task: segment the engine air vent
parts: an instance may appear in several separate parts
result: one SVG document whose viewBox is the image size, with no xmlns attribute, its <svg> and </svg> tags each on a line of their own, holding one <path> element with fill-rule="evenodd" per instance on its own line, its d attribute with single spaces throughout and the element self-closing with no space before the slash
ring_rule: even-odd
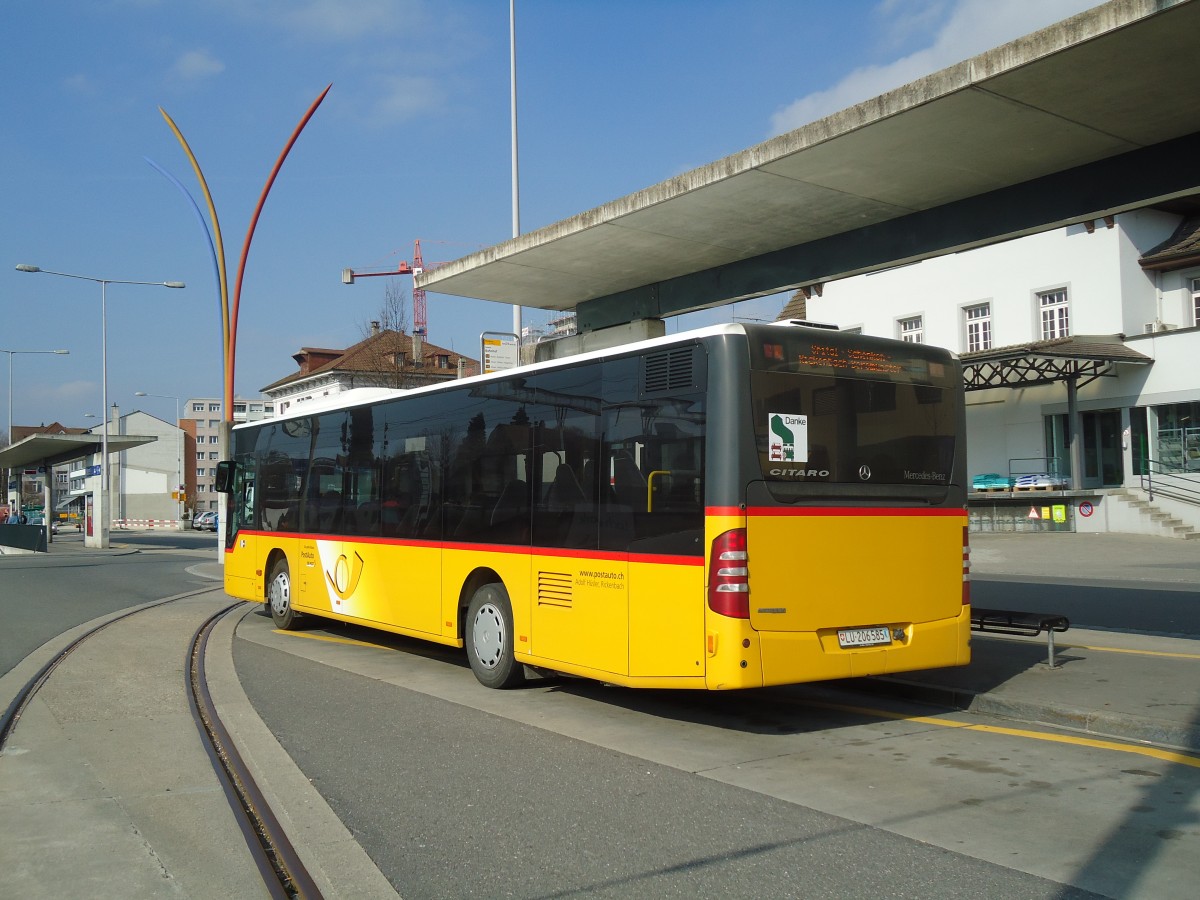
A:
<svg viewBox="0 0 1200 900">
<path fill-rule="evenodd" d="M 573 580 L 571 574 L 554 572 L 539 571 L 537 577 L 537 601 L 540 606 L 554 606 L 568 608 L 573 607 Z"/>
<path fill-rule="evenodd" d="M 689 345 L 647 355 L 645 359 L 644 372 L 644 393 L 648 394 L 664 392 L 686 391 L 696 386 L 693 371 L 694 345 Z"/>
</svg>

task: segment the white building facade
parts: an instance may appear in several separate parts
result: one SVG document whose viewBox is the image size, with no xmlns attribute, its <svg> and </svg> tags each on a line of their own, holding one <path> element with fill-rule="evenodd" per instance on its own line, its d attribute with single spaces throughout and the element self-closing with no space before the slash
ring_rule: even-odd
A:
<svg viewBox="0 0 1200 900">
<path fill-rule="evenodd" d="M 1200 526 L 1200 506 L 1188 500 L 1189 483 L 1200 499 L 1200 254 L 1191 254 L 1190 221 L 1170 212 L 1146 209 L 829 284 L 807 301 L 807 318 L 864 333 L 932 343 L 952 349 L 966 358 L 1030 344 L 1077 345 L 1111 347 L 1115 355 L 1104 376 L 1077 380 L 1082 456 L 1076 485 L 1095 494 L 1087 500 L 1074 497 L 1075 530 L 1164 532 L 1161 522 Z M 1067 386 L 1062 380 L 1047 382 L 967 391 L 968 462 L 970 475 L 1058 472 L 1071 481 Z M 1182 499 L 1155 494 L 1153 504 L 1170 512 L 1154 521 L 1142 511 L 1148 474 L 1151 488 L 1160 475 L 1182 487 Z"/>
</svg>

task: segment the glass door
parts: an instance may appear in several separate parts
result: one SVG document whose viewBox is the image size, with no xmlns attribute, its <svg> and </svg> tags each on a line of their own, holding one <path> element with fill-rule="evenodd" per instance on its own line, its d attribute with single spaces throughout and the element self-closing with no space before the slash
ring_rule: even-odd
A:
<svg viewBox="0 0 1200 900">
<path fill-rule="evenodd" d="M 1119 486 L 1123 483 L 1123 471 L 1120 426 L 1121 420 L 1119 409 L 1081 413 L 1084 443 L 1084 470 L 1083 487 L 1088 488 Z"/>
</svg>

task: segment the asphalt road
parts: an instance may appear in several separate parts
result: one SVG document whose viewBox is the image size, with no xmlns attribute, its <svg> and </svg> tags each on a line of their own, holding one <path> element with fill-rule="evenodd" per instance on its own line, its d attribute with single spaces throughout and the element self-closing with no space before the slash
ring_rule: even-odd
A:
<svg viewBox="0 0 1200 900">
<path fill-rule="evenodd" d="M 1200 781 L 1198 770 L 1003 731 L 954 727 L 953 715 L 919 710 L 875 716 L 830 701 L 820 686 L 725 694 L 627 691 L 585 681 L 549 680 L 512 692 L 487 691 L 476 684 L 460 652 L 361 630 L 318 626 L 300 634 L 277 634 L 261 610 L 251 610 L 240 625 L 234 651 L 242 683 L 260 715 L 403 897 L 983 897 L 1190 896 Z M 98 615 L 211 584 L 187 568 L 216 554 L 211 534 L 123 536 L 137 553 L 0 559 L 0 673 L 50 636 Z M 1186 634 L 1198 594 L 1191 585 L 1088 584 L 1016 577 L 975 581 L 976 603 L 1068 613 L 1077 624 Z"/>
<path fill-rule="evenodd" d="M 200 555 L 211 543 L 215 559 L 215 539 L 201 534 L 178 533 L 174 535 L 131 535 L 120 538 L 131 547 L 127 554 L 76 552 L 65 554 L 0 556 L 0 672 L 1 676 L 46 641 L 71 628 L 96 617 L 202 586 L 211 586 L 213 581 L 189 574 L 186 567 L 205 558 Z M 83 542 L 79 535 L 57 535 L 56 540 Z"/>
<path fill-rule="evenodd" d="M 1073 627 L 1082 628 L 1141 632 L 1151 634 L 1200 638 L 1200 585 L 1184 583 L 1161 583 L 1130 581 L 1089 581 L 1041 576 L 1011 576 L 1003 577 L 972 575 L 972 603 L 980 607 L 1067 615 Z"/>
<path fill-rule="evenodd" d="M 552 724 L 541 728 L 328 667 L 245 641 L 236 643 L 235 657 L 244 687 L 261 716 L 403 898 L 723 897 L 1064 898 L 1094 895 L 998 865 L 717 780 L 554 733 Z M 471 678 L 447 656 L 444 676 Z M 591 713 L 601 721 L 613 712 L 597 698 Z M 653 730 L 663 723 L 652 718 L 645 725 Z"/>
</svg>

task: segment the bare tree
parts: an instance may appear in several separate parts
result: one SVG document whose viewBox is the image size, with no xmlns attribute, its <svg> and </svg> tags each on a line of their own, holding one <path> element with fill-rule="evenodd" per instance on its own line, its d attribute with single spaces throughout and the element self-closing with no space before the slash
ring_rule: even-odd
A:
<svg viewBox="0 0 1200 900">
<path fill-rule="evenodd" d="M 409 315 L 410 303 L 409 294 L 398 281 L 392 279 L 385 282 L 385 291 L 381 307 L 370 320 L 360 323 L 360 332 L 365 339 L 375 333 L 376 325 L 379 330 L 408 333 L 410 325 Z"/>
<path fill-rule="evenodd" d="M 369 343 L 362 352 L 355 355 L 354 362 L 359 371 L 366 373 L 368 382 L 384 387 L 406 389 L 428 383 L 428 378 L 422 377 L 419 358 L 415 357 L 413 339 L 410 333 L 410 293 L 393 279 L 386 282 L 383 303 L 369 321 L 359 323 L 363 341 L 359 346 Z"/>
</svg>

